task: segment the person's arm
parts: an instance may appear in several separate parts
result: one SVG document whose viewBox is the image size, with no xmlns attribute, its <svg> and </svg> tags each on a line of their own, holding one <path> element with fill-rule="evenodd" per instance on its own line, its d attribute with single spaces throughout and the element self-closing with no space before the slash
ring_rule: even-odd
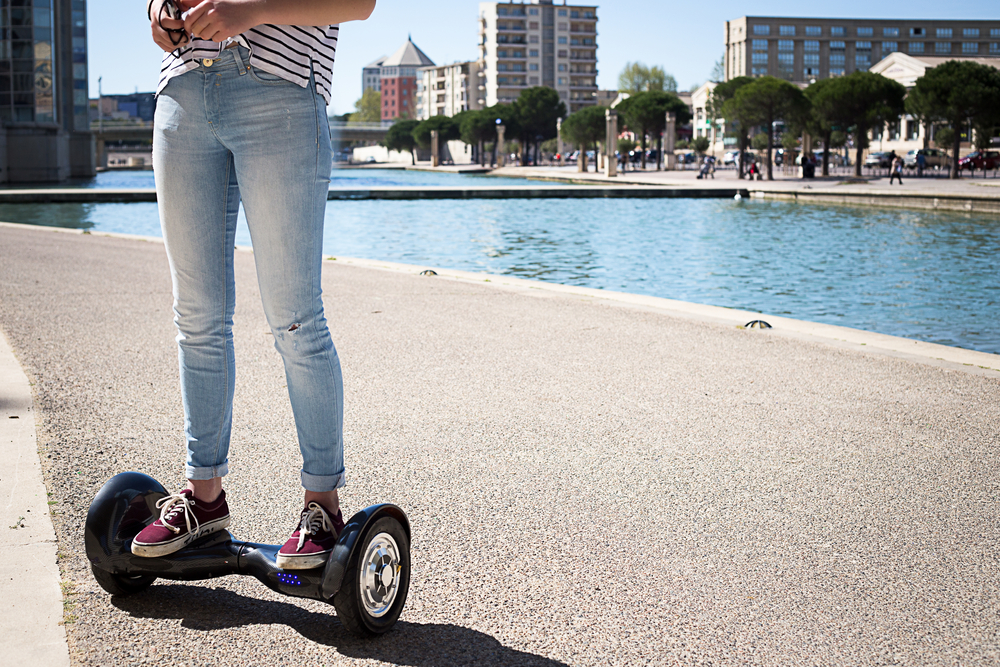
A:
<svg viewBox="0 0 1000 667">
<path fill-rule="evenodd" d="M 375 8 L 376 0 L 201 0 L 181 0 L 180 5 L 188 13 L 183 24 L 189 34 L 203 39 L 222 42 L 257 25 L 270 24 L 320 26 L 367 19 Z"/>
</svg>

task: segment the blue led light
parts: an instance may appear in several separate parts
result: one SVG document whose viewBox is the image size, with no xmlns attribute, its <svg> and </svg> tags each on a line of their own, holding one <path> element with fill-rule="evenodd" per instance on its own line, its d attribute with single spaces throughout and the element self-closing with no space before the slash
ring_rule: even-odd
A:
<svg viewBox="0 0 1000 667">
<path fill-rule="evenodd" d="M 302 585 L 302 583 L 298 576 L 286 573 L 277 573 L 276 575 L 279 581 L 280 582 L 286 585 L 298 586 Z"/>
</svg>

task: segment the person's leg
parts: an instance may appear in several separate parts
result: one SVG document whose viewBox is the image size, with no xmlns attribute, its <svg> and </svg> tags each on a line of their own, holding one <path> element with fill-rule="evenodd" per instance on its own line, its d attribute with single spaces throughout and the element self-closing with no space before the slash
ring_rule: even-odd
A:
<svg viewBox="0 0 1000 667">
<path fill-rule="evenodd" d="M 233 259 L 237 215 L 240 195 L 231 154 L 214 134 L 205 105 L 205 75 L 199 70 L 174 78 L 158 98 L 154 135 L 154 165 L 160 218 L 172 276 L 181 384 L 187 446 L 186 476 L 197 498 L 210 502 L 221 490 L 221 477 L 227 474 L 235 372 L 232 325 L 235 302 Z"/>
<path fill-rule="evenodd" d="M 230 122 L 223 121 L 218 131 L 233 149 L 236 170 L 253 245 L 262 302 L 277 350 L 282 356 L 303 464 L 301 475 L 306 504 L 317 500 L 333 515 L 340 509 L 336 490 L 345 483 L 342 430 L 343 393 L 340 363 L 324 316 L 321 281 L 323 231 L 332 157 L 325 103 L 314 91 L 252 70 L 225 93 Z"/>
</svg>

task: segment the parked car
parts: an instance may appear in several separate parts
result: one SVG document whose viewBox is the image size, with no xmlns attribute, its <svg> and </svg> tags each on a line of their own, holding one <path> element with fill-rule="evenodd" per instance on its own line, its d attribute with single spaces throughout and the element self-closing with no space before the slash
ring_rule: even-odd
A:
<svg viewBox="0 0 1000 667">
<path fill-rule="evenodd" d="M 972 170 L 995 170 L 1000 168 L 1000 152 L 996 151 L 979 151 L 977 150 L 959 159 L 959 170 L 969 169 Z"/>
<path fill-rule="evenodd" d="M 918 154 L 923 154 L 925 159 L 925 168 L 947 168 L 950 164 L 950 160 L 945 152 L 938 149 L 930 148 L 928 149 L 918 149 L 909 151 L 904 157 L 904 166 L 907 168 L 917 168 L 916 160 Z"/>
<path fill-rule="evenodd" d="M 874 152 L 869 154 L 865 160 L 864 165 L 865 167 L 876 168 L 890 168 L 892 159 L 889 153 L 881 152 Z"/>
</svg>

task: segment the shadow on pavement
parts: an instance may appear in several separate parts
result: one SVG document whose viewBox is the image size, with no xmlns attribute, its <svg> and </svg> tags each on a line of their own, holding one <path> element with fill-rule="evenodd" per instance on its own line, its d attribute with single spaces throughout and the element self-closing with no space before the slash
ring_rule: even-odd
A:
<svg viewBox="0 0 1000 667">
<path fill-rule="evenodd" d="M 506 647 L 489 634 L 452 624 L 398 622 L 392 631 L 378 638 L 363 640 L 352 635 L 338 622 L 332 604 L 328 613 L 314 612 L 289 603 L 247 597 L 225 589 L 178 584 L 154 586 L 135 596 L 110 598 L 113 605 L 133 617 L 155 619 L 180 619 L 182 628 L 203 631 L 254 625 L 284 624 L 310 641 L 334 648 L 342 655 L 360 659 L 371 659 L 403 665 L 526 665 L 544 667 L 566 667 L 564 663 Z"/>
</svg>

